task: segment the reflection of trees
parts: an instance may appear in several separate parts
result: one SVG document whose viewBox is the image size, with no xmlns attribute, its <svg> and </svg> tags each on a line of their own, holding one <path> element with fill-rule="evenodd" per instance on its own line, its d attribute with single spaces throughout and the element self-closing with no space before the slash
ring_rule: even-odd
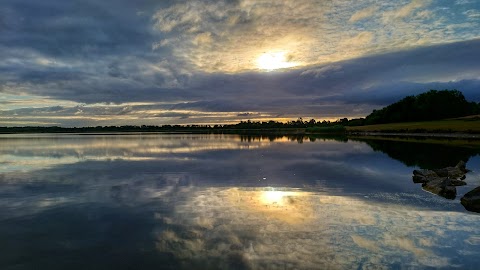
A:
<svg viewBox="0 0 480 270">
<path fill-rule="evenodd" d="M 283 135 L 285 134 L 276 135 L 272 134 L 268 135 L 254 135 L 251 134 L 247 135 L 240 135 L 240 140 L 243 142 L 248 142 L 269 140 L 270 142 L 277 141 L 286 140 L 294 142 L 295 141 L 301 144 L 305 141 L 315 142 L 316 141 L 323 141 L 332 140 L 340 142 L 347 142 L 348 140 L 346 136 L 339 135 L 319 134 L 313 134 L 305 135 L 301 134 Z"/>
<path fill-rule="evenodd" d="M 467 162 L 470 157 L 480 154 L 480 149 L 478 148 L 461 147 L 453 145 L 440 144 L 422 143 L 419 141 L 412 142 L 389 140 L 367 139 L 355 139 L 357 140 L 365 142 L 376 151 L 383 152 L 392 158 L 400 161 L 408 166 L 416 166 L 427 169 L 440 168 L 449 166 L 453 166 L 461 160 Z"/>
<path fill-rule="evenodd" d="M 416 139 L 403 137 L 397 138 L 389 137 L 388 139 L 382 138 L 368 138 L 360 137 L 353 140 L 367 143 L 373 150 L 383 152 L 392 158 L 400 161 L 406 165 L 411 167 L 416 166 L 427 169 L 441 168 L 449 166 L 454 166 L 461 160 L 466 162 L 473 156 L 480 154 L 480 148 L 478 145 L 470 144 L 467 141 L 455 142 L 443 139 L 428 139 L 424 138 Z M 296 134 L 287 135 L 281 134 L 277 135 L 275 134 L 263 135 L 250 134 L 246 135 L 240 135 L 241 142 L 250 142 L 267 140 L 272 142 L 275 141 L 289 141 L 301 143 L 308 141 L 312 142 L 321 141 L 328 141 L 347 142 L 352 139 L 342 135 L 326 134 L 308 134 L 310 135 Z"/>
</svg>

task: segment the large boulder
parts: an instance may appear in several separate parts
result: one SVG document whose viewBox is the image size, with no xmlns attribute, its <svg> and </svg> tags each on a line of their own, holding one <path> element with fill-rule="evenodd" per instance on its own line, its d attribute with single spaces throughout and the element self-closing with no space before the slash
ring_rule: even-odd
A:
<svg viewBox="0 0 480 270">
<path fill-rule="evenodd" d="M 462 186 L 467 184 L 463 181 L 465 178 L 465 174 L 469 171 L 466 167 L 465 162 L 461 161 L 454 167 L 448 167 L 439 169 L 429 170 L 414 170 L 412 179 L 414 183 L 422 183 L 423 189 L 434 194 L 444 197 L 448 199 L 455 199 L 456 195 L 456 186 Z"/>
<path fill-rule="evenodd" d="M 465 208 L 466 210 L 480 213 L 480 187 L 477 187 L 464 195 L 461 199 L 461 203 Z"/>
<path fill-rule="evenodd" d="M 430 192 L 448 199 L 455 199 L 456 195 L 456 188 L 453 186 L 451 186 L 451 180 L 448 178 L 436 178 L 422 184 L 423 189 Z"/>
</svg>

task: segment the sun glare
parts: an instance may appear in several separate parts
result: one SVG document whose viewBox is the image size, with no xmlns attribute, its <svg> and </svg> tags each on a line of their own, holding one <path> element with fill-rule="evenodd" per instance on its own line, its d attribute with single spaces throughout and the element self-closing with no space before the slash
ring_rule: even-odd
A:
<svg viewBox="0 0 480 270">
<path fill-rule="evenodd" d="M 295 62 L 290 62 L 288 61 L 286 55 L 285 57 L 285 52 L 269 52 L 261 55 L 257 60 L 257 64 L 260 69 L 268 70 L 269 71 L 273 70 L 278 69 L 293 67 L 297 65 Z"/>
<path fill-rule="evenodd" d="M 289 204 L 289 202 L 292 198 L 300 196 L 300 194 L 296 192 L 291 192 L 272 190 L 267 190 L 269 191 L 264 191 L 261 193 L 261 197 L 260 199 L 263 203 L 267 205 L 271 205 L 284 206 L 285 204 Z"/>
</svg>

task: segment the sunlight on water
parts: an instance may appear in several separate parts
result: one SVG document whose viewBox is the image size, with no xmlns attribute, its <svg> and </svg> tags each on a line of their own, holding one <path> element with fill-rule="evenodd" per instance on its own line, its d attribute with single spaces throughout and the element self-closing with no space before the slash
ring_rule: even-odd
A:
<svg viewBox="0 0 480 270">
<path fill-rule="evenodd" d="M 251 137 L 216 135 L 109 135 L 83 136 L 79 135 L 5 136 L 0 139 L 0 269 L 3 269 L 45 269 L 89 269 L 93 268 L 112 269 L 297 269 L 474 268 L 480 261 L 480 215 L 466 211 L 459 202 L 461 196 L 480 184 L 480 175 L 475 170 L 480 164 L 479 151 L 474 149 L 415 143 L 416 155 L 412 155 L 410 144 L 404 144 L 399 148 L 395 142 L 289 137 Z M 426 192 L 412 182 L 412 170 L 418 167 L 439 166 L 462 158 L 473 171 L 467 174 L 467 186 L 459 187 L 457 199 L 449 200 Z"/>
<path fill-rule="evenodd" d="M 202 140 L 201 137 L 188 135 L 172 135 L 167 139 L 153 135 L 92 135 L 60 135 L 42 136 L 33 139 L 29 136 L 21 135 L 16 136 L 8 135 L 0 135 L 0 171 L 28 171 L 36 169 L 87 161 L 102 161 L 117 160 L 138 161 L 170 159 L 175 159 L 174 154 L 180 154 L 207 151 L 253 149 L 267 146 L 268 142 L 259 140 L 249 143 L 227 139 L 223 136 L 212 136 L 207 140 Z"/>
<path fill-rule="evenodd" d="M 273 191 L 263 191 L 261 197 L 262 202 L 266 204 L 267 205 L 277 205 L 281 206 L 285 205 L 284 201 L 282 201 L 288 197 L 292 197 L 296 195 L 295 194 L 282 191 L 277 191 L 271 190 Z"/>
<path fill-rule="evenodd" d="M 310 192 L 290 191 L 273 191 L 260 189 L 216 188 L 209 188 L 204 190 L 192 190 L 193 195 L 177 207 L 177 214 L 168 218 L 158 214 L 156 219 L 167 220 L 171 228 L 183 228 L 178 231 L 169 229 L 157 231 L 157 248 L 163 252 L 175 252 L 171 248 L 181 246 L 184 259 L 200 256 L 205 257 L 216 257 L 228 254 L 235 254 L 240 256 L 242 262 L 253 268 L 273 268 L 287 266 L 295 268 L 355 268 L 360 264 L 367 268 L 375 265 L 389 268 L 397 263 L 411 267 L 445 267 L 455 265 L 455 261 L 463 254 L 478 256 L 480 252 L 477 248 L 480 228 L 472 225 L 480 223 L 480 216 L 451 212 L 441 212 L 419 209 L 413 206 L 400 206 L 392 204 L 379 203 L 341 196 L 332 196 Z M 445 253 L 451 251 L 451 245 L 462 245 L 452 256 L 446 258 Z"/>
</svg>

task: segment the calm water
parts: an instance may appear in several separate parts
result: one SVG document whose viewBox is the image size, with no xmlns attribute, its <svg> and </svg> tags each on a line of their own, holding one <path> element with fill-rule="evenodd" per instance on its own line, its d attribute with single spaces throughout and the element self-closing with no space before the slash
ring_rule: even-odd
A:
<svg viewBox="0 0 480 270">
<path fill-rule="evenodd" d="M 480 215 L 465 210 L 459 201 L 462 195 L 480 184 L 480 149 L 474 145 L 452 146 L 428 143 L 373 140 L 347 140 L 274 137 L 243 137 L 232 135 L 153 135 L 1 135 L 0 140 L 0 269 L 314 269 L 381 269 L 476 268 L 480 262 Z M 467 174 L 467 186 L 459 187 L 456 200 L 448 200 L 426 192 L 410 180 L 414 168 L 435 168 L 456 164 L 461 158 L 473 172 Z"/>
</svg>

